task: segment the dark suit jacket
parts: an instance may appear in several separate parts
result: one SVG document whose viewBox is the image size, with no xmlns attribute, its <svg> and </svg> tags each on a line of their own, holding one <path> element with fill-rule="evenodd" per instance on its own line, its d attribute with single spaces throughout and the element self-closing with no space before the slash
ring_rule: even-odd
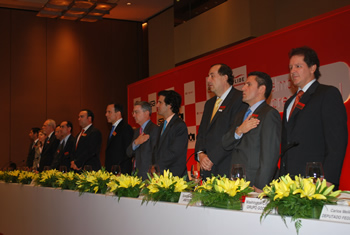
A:
<svg viewBox="0 0 350 235">
<path fill-rule="evenodd" d="M 232 150 L 232 164 L 242 164 L 245 166 L 246 174 L 246 179 L 251 182 L 251 186 L 255 186 L 260 189 L 271 182 L 276 172 L 279 156 L 281 132 L 282 127 L 280 115 L 278 111 L 270 106 L 266 102 L 262 102 L 254 112 L 252 116 L 257 116 L 256 118 L 260 120 L 259 125 L 245 134 L 239 139 L 235 139 L 235 134 L 236 128 L 242 124 L 246 110 L 242 110 L 236 117 L 230 130 L 222 138 L 224 148 L 228 150 Z"/>
<path fill-rule="evenodd" d="M 231 153 L 233 151 L 225 150 L 222 145 L 222 136 L 229 130 L 236 115 L 240 110 L 248 108 L 247 104 L 242 102 L 242 92 L 232 88 L 232 89 L 223 102 L 213 118 L 212 122 L 210 121 L 217 97 L 216 96 L 208 100 L 205 105 L 201 122 L 198 131 L 195 149 L 195 152 L 203 151 L 207 154 L 209 158 L 214 164 L 211 171 L 203 171 L 203 176 L 208 178 L 211 174 L 218 175 L 228 175 L 230 173 Z M 196 159 L 198 162 L 198 155 Z"/>
<path fill-rule="evenodd" d="M 338 186 L 344 157 L 346 151 L 348 135 L 347 128 L 347 119 L 346 110 L 342 98 L 338 89 L 334 87 L 320 84 L 316 81 L 309 88 L 300 99 L 300 103 L 306 105 L 301 109 L 297 107 L 292 114 L 288 122 L 286 118 L 287 109 L 295 94 L 287 101 L 284 108 L 281 151 L 286 153 L 281 157 L 281 164 L 280 175 L 284 175 L 288 173 L 292 175 L 306 175 L 306 162 L 322 162 L 326 180 Z"/>
<path fill-rule="evenodd" d="M 123 119 L 118 125 L 115 129 L 113 135 L 108 140 L 105 155 L 105 165 L 107 171 L 111 171 L 111 165 L 119 165 L 122 173 L 126 173 L 130 174 L 132 169 L 132 165 L 131 158 L 127 157 L 126 150 L 130 144 L 132 140 L 133 134 L 133 130 L 131 126 Z"/>
<path fill-rule="evenodd" d="M 136 163 L 136 168 L 138 171 L 138 176 L 141 176 L 143 180 L 148 179 L 147 173 L 148 173 L 149 168 L 152 164 L 152 153 L 154 148 L 157 143 L 158 133 L 158 126 L 151 121 L 149 121 L 145 127 L 143 131 L 144 134 L 148 134 L 150 136 L 148 140 L 139 146 L 137 149 L 133 150 L 132 148 L 132 144 L 134 141 L 139 135 L 140 128 L 139 128 L 134 131 L 134 135 L 132 141 L 127 150 L 127 155 L 130 157 L 135 157 Z"/>
<path fill-rule="evenodd" d="M 43 151 L 42 149 L 41 157 L 38 170 L 41 171 L 43 170 L 45 166 L 51 166 L 52 162 L 54 158 L 54 155 L 57 149 L 60 142 L 57 138 L 56 140 L 55 132 L 53 132 L 51 136 L 44 144 Z"/>
<path fill-rule="evenodd" d="M 34 144 L 34 142 L 33 142 L 30 144 L 27 158 L 26 162 L 26 166 L 29 167 L 33 167 L 33 163 L 35 155 L 35 147 L 36 147 L 39 140 Z"/>
<path fill-rule="evenodd" d="M 75 149 L 75 138 L 71 135 L 70 135 L 66 142 L 62 151 L 60 149 L 60 144 L 55 154 L 55 156 L 53 162 L 51 166 L 52 169 L 57 169 L 58 171 L 60 166 L 65 166 L 67 167 L 67 171 L 70 171 L 70 163 L 72 160 Z"/>
<path fill-rule="evenodd" d="M 101 168 L 100 157 L 100 153 L 102 140 L 102 136 L 100 130 L 99 130 L 95 127 L 92 124 L 83 135 L 81 135 L 73 157 L 75 163 L 78 168 L 82 168 L 82 170 L 85 165 L 91 165 L 93 170 L 97 171 Z M 76 138 L 77 139 L 80 133 L 79 133 Z"/>
<path fill-rule="evenodd" d="M 161 136 L 161 132 L 164 124 L 158 129 L 158 139 L 157 144 L 154 151 L 154 158 L 157 165 L 158 163 L 161 175 L 163 171 L 168 169 L 174 176 L 178 176 L 182 177 L 186 173 L 187 175 L 186 163 L 188 140 L 188 132 L 186 124 L 175 114 L 168 124 L 163 134 Z"/>
</svg>

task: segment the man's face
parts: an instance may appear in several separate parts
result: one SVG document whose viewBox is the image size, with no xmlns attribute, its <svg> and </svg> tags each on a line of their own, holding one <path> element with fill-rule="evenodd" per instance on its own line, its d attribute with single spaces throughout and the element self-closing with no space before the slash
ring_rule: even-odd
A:
<svg viewBox="0 0 350 235">
<path fill-rule="evenodd" d="M 221 65 L 216 65 L 212 67 L 211 67 L 209 71 L 208 83 L 208 87 L 215 95 L 220 96 L 224 93 L 225 88 L 225 84 L 227 84 L 227 79 L 229 78 L 225 75 L 223 76 L 218 73 L 219 68 L 220 70 Z"/>
<path fill-rule="evenodd" d="M 135 105 L 133 111 L 133 113 L 132 114 L 135 120 L 135 122 L 141 126 L 143 123 L 149 119 L 149 111 L 144 111 L 141 106 L 142 105 Z"/>
<path fill-rule="evenodd" d="M 87 115 L 87 111 L 81 111 L 79 114 L 78 118 L 79 124 L 82 128 L 84 128 L 90 124 L 91 122 L 91 117 L 88 117 Z"/>
<path fill-rule="evenodd" d="M 71 127 L 67 127 L 67 122 L 65 121 L 61 123 L 60 126 L 61 133 L 64 139 L 68 134 L 72 133 L 71 132 Z"/>
<path fill-rule="evenodd" d="M 49 135 L 53 130 L 53 128 L 49 125 L 49 121 L 47 120 L 46 120 L 43 125 L 42 128 L 42 129 L 46 135 Z"/>
<path fill-rule="evenodd" d="M 160 95 L 158 98 L 158 102 L 156 106 L 158 110 L 158 114 L 164 116 L 168 113 L 171 106 L 172 105 L 167 105 L 164 100 L 165 100 L 165 96 Z"/>
<path fill-rule="evenodd" d="M 313 65 L 310 67 L 305 63 L 303 55 L 295 55 L 290 58 L 289 70 L 290 68 L 290 74 L 292 81 L 294 85 L 300 88 L 303 88 L 306 84 L 314 79 L 314 73 L 316 69 L 316 65 Z"/>
<path fill-rule="evenodd" d="M 55 130 L 55 135 L 57 139 L 61 140 L 62 139 L 62 135 L 60 126 L 57 126 Z"/>
<path fill-rule="evenodd" d="M 265 90 L 265 86 L 261 85 L 263 86 L 258 87 L 258 83 L 256 80 L 256 76 L 249 76 L 246 81 L 245 84 L 242 89 L 243 93 L 243 97 L 242 100 L 251 106 L 255 104 L 255 103 L 259 101 L 264 97 L 260 96 L 263 95 Z"/>
<path fill-rule="evenodd" d="M 29 135 L 30 139 L 35 140 L 34 138 L 34 134 L 32 130 L 30 130 Z"/>
<path fill-rule="evenodd" d="M 115 112 L 115 109 L 113 104 L 109 105 L 108 105 L 106 109 L 106 113 L 105 115 L 107 119 L 107 122 L 110 123 L 114 124 L 118 119 L 120 119 L 121 116 L 119 111 L 117 112 Z"/>
</svg>

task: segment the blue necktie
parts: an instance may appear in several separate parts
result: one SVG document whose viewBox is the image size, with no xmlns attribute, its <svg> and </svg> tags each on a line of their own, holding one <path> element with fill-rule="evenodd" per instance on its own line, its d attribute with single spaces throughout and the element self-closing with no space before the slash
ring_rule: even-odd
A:
<svg viewBox="0 0 350 235">
<path fill-rule="evenodd" d="M 110 133 L 109 137 L 110 139 L 114 131 L 115 127 L 116 126 L 112 126 L 111 132 Z"/>
<path fill-rule="evenodd" d="M 251 112 L 250 108 L 249 107 L 244 116 L 243 122 L 244 121 L 245 121 L 248 116 L 249 116 Z"/>
<path fill-rule="evenodd" d="M 161 135 L 163 134 L 166 128 L 167 122 L 165 119 L 164 123 Z"/>
</svg>

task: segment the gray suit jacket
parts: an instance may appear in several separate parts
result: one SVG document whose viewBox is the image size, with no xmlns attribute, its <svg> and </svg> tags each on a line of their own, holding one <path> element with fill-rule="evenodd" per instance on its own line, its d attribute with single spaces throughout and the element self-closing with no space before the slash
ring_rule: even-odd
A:
<svg viewBox="0 0 350 235">
<path fill-rule="evenodd" d="M 205 105 L 201 122 L 198 131 L 195 149 L 195 152 L 203 151 L 207 154 L 209 158 L 214 164 L 211 171 L 203 171 L 203 176 L 208 178 L 211 174 L 218 175 L 228 175 L 230 171 L 231 154 L 231 150 L 223 149 L 221 140 L 223 135 L 229 130 L 236 115 L 240 110 L 249 108 L 246 104 L 242 102 L 242 92 L 232 88 L 232 89 L 225 99 L 216 113 L 212 121 L 210 121 L 216 100 L 216 96 L 207 101 Z M 196 159 L 198 162 L 198 155 Z"/>
<path fill-rule="evenodd" d="M 223 147 L 228 150 L 233 150 L 232 155 L 232 164 L 244 164 L 246 171 L 246 179 L 251 182 L 251 186 L 255 186 L 260 189 L 261 189 L 271 181 L 276 173 L 279 156 L 281 132 L 281 118 L 279 112 L 264 102 L 253 112 L 252 116 L 258 118 L 260 121 L 259 125 L 245 134 L 239 139 L 235 139 L 235 131 L 237 127 L 241 125 L 246 110 L 241 111 L 237 116 L 230 130 L 222 137 Z"/>
<path fill-rule="evenodd" d="M 152 153 L 155 146 L 157 142 L 158 134 L 158 126 L 151 121 L 149 121 L 143 131 L 144 134 L 146 134 L 150 135 L 149 139 L 138 147 L 137 149 L 133 150 L 132 148 L 132 144 L 134 141 L 139 135 L 140 128 L 138 128 L 134 131 L 134 135 L 131 143 L 128 147 L 126 152 L 129 158 L 130 157 L 135 157 L 136 163 L 136 168 L 138 171 L 138 176 L 141 176 L 143 180 L 148 179 L 147 173 L 149 169 L 149 168 L 152 164 Z"/>
<path fill-rule="evenodd" d="M 158 164 L 162 175 L 163 171 L 168 169 L 172 172 L 174 176 L 179 176 L 181 177 L 187 173 L 186 167 L 186 163 L 188 140 L 188 132 L 186 124 L 175 114 L 167 126 L 163 134 L 161 136 L 161 132 L 163 128 L 163 124 L 159 129 L 158 132 L 158 139 L 157 144 L 155 148 L 154 155 L 156 164 Z"/>
</svg>

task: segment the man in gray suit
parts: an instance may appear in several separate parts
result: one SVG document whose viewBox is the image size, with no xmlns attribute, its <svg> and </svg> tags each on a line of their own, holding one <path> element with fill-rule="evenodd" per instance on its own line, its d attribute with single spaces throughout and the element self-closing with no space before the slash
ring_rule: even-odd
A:
<svg viewBox="0 0 350 235">
<path fill-rule="evenodd" d="M 133 116 L 136 122 L 140 127 L 135 130 L 132 142 L 127 149 L 126 154 L 127 152 L 128 157 L 134 157 L 133 168 L 138 170 L 138 174 L 137 175 L 142 177 L 143 180 L 147 179 L 147 173 L 149 168 L 152 164 L 152 151 L 156 144 L 157 140 L 158 130 L 158 126 L 150 120 L 152 109 L 151 105 L 145 101 L 136 101 L 134 107 L 133 112 Z"/>
<path fill-rule="evenodd" d="M 275 109 L 267 104 L 266 101 L 270 94 L 272 89 L 272 80 L 268 74 L 261 72 L 250 72 L 242 89 L 243 93 L 243 101 L 249 105 L 249 108 L 240 112 L 235 119 L 232 128 L 222 137 L 223 147 L 228 150 L 233 150 L 232 155 L 232 164 L 243 164 L 246 169 L 246 178 L 251 184 L 257 192 L 261 192 L 261 189 L 271 181 L 276 173 L 280 147 L 281 129 L 281 118 L 279 112 Z"/>
<path fill-rule="evenodd" d="M 230 128 L 237 113 L 242 109 L 246 109 L 247 105 L 242 102 L 242 92 L 232 87 L 233 83 L 233 78 L 232 69 L 228 66 L 224 64 L 215 64 L 209 69 L 208 84 L 209 90 L 216 95 L 205 103 L 202 119 L 198 131 L 195 149 L 196 156 L 196 160 L 199 161 L 202 171 L 202 175 L 204 178 L 209 177 L 213 174 L 222 176 L 230 173 L 231 151 L 225 150 L 222 146 L 221 138 Z"/>
<path fill-rule="evenodd" d="M 186 161 L 188 141 L 188 132 L 187 127 L 183 120 L 179 118 L 178 114 L 181 104 L 181 96 L 176 92 L 172 90 L 163 90 L 158 93 L 158 101 L 157 106 L 158 110 L 158 114 L 164 116 L 164 123 L 160 127 L 158 133 L 158 139 L 157 144 L 153 153 L 155 161 L 158 166 L 162 174 L 164 170 L 168 170 L 175 176 L 184 176 L 187 172 L 186 165 Z"/>
</svg>

